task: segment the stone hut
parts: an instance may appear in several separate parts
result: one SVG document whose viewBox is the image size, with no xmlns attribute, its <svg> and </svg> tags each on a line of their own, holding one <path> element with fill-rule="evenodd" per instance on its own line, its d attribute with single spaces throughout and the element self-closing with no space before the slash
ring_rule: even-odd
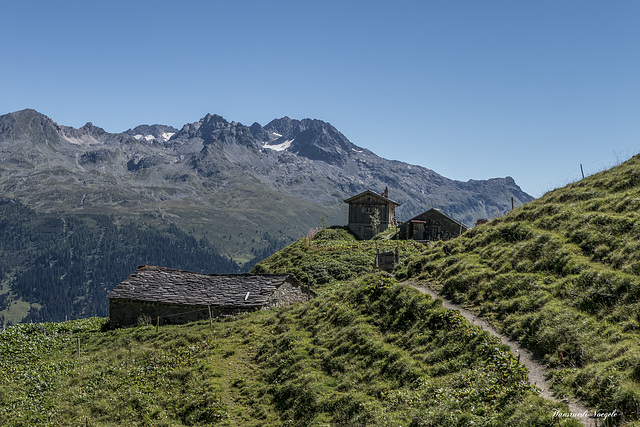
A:
<svg viewBox="0 0 640 427">
<path fill-rule="evenodd" d="M 377 231 L 382 232 L 395 223 L 395 207 L 400 205 L 400 204 L 388 198 L 388 189 L 384 188 L 386 190 L 379 194 L 370 190 L 364 192 L 343 201 L 349 204 L 348 227 L 350 231 L 360 238 L 366 240 L 371 239 L 374 235 L 374 231 L 371 222 L 371 216 L 375 215 L 376 210 L 379 214 L 380 223 Z"/>
<path fill-rule="evenodd" d="M 190 272 L 154 266 L 141 266 L 108 294 L 110 314 L 110 328 L 135 325 L 142 319 L 161 324 L 179 324 L 221 316 L 256 310 L 263 308 L 285 305 L 297 302 L 305 302 L 315 297 L 315 293 L 306 286 L 299 284 L 295 278 L 288 274 L 244 274 L 214 275 Z"/>
<path fill-rule="evenodd" d="M 436 208 L 433 208 L 401 224 L 398 233 L 399 239 L 424 241 L 445 240 L 451 239 L 457 237 L 467 230 L 467 227 L 462 223 L 451 217 L 441 210 Z"/>
</svg>

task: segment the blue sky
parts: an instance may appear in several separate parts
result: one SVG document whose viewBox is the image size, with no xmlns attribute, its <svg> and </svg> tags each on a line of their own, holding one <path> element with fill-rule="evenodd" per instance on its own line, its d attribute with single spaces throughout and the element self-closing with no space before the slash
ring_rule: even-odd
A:
<svg viewBox="0 0 640 427">
<path fill-rule="evenodd" d="M 343 1 L 137 1 L 10 1 L 2 6 L 0 84 L 0 114 L 32 107 L 63 125 L 78 127 L 89 121 L 113 133 L 143 124 L 163 123 L 177 127 L 196 121 L 208 113 L 220 114 L 230 121 L 265 124 L 276 117 L 317 118 L 331 123 L 354 143 L 385 157 L 425 166 L 449 178 L 463 180 L 512 176 L 523 190 L 535 196 L 579 178 L 581 163 L 587 175 L 609 167 L 640 151 L 640 1 L 544 0 Z"/>
</svg>

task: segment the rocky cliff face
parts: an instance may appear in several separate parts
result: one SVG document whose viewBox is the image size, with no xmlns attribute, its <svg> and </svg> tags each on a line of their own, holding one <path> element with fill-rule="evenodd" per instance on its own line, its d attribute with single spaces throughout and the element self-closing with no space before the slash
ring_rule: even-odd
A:
<svg viewBox="0 0 640 427">
<path fill-rule="evenodd" d="M 224 242 L 223 251 L 237 259 L 247 258 L 259 246 L 265 233 L 286 240 L 304 235 L 310 226 L 317 226 L 323 213 L 331 224 L 343 225 L 346 221 L 345 198 L 368 189 L 379 191 L 388 186 L 391 198 L 402 204 L 397 211 L 399 219 L 405 220 L 432 207 L 438 207 L 469 225 L 479 218 L 495 218 L 510 209 L 512 196 L 517 206 L 531 200 L 510 177 L 465 182 L 450 180 L 427 168 L 381 158 L 368 150 L 353 144 L 333 126 L 320 120 L 280 118 L 262 126 L 258 123 L 248 126 L 209 114 L 196 122 L 184 125 L 180 130 L 165 125 L 142 125 L 114 135 L 90 123 L 78 129 L 58 125 L 51 119 L 33 110 L 25 110 L 0 116 L 0 188 L 4 197 L 19 199 L 36 210 L 75 213 L 108 213 L 123 217 L 144 215 L 170 222 L 201 237 Z"/>
</svg>

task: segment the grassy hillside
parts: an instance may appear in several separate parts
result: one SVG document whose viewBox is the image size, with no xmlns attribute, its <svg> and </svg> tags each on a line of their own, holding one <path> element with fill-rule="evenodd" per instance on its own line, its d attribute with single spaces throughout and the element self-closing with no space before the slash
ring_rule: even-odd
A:
<svg viewBox="0 0 640 427">
<path fill-rule="evenodd" d="M 551 192 L 485 225 L 474 228 L 458 239 L 440 244 L 430 251 L 410 257 L 398 275 L 401 279 L 422 282 L 487 317 L 506 334 L 525 344 L 552 368 L 552 380 L 557 393 L 577 396 L 596 408 L 621 411 L 628 420 L 639 420 L 640 409 L 640 211 L 640 158 L 636 156 L 620 166 Z"/>
<path fill-rule="evenodd" d="M 58 323 L 16 325 L 0 335 L 0 420 L 7 425 L 139 425 L 166 426 L 196 425 L 249 426 L 280 425 L 311 425 L 466 426 L 471 424 L 493 426 L 535 426 L 578 425 L 574 419 L 553 419 L 554 410 L 568 411 L 564 405 L 543 400 L 525 379 L 525 370 L 499 341 L 430 298 L 382 274 L 371 273 L 376 247 L 396 246 L 395 241 L 358 242 L 343 230 L 322 230 L 308 247 L 304 238 L 256 266 L 257 271 L 292 271 L 316 289 L 320 295 L 309 303 L 245 314 L 236 318 L 177 326 L 163 326 L 157 331 L 152 324 L 112 331 L 101 330 L 107 320 L 98 318 Z M 419 256 L 421 249 L 408 241 L 398 247 L 403 256 Z"/>
</svg>

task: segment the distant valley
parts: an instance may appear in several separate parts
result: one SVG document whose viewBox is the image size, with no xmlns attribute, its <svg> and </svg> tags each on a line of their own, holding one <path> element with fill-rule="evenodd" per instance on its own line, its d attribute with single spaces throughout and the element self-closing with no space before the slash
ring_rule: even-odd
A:
<svg viewBox="0 0 640 427">
<path fill-rule="evenodd" d="M 361 191 L 389 189 L 389 196 L 401 204 L 396 214 L 403 221 L 431 207 L 439 207 L 470 226 L 476 219 L 500 217 L 511 208 L 511 197 L 517 206 L 532 200 L 510 177 L 462 182 L 450 180 L 429 169 L 383 158 L 366 149 L 353 144 L 331 124 L 313 119 L 295 120 L 284 116 L 263 126 L 257 123 L 247 126 L 212 114 L 178 129 L 164 125 L 142 125 L 115 135 L 89 123 L 78 129 L 61 125 L 35 110 L 25 110 L 0 116 L 0 186 L 4 212 L 1 222 L 0 315 L 13 323 L 24 320 L 57 320 L 103 314 L 98 307 L 106 308 L 105 294 L 139 264 L 164 262 L 170 267 L 215 272 L 243 271 L 323 222 L 339 225 L 346 224 L 346 207 L 343 200 Z M 107 277 L 97 275 L 96 262 L 120 266 Z M 160 236 L 166 237 L 167 253 L 156 250 Z M 31 279 L 41 292 L 26 292 Z M 35 228 L 28 234 L 22 233 L 28 221 Z M 95 242 L 94 247 L 86 248 L 86 241 Z M 24 318 L 34 306 L 34 316 Z"/>
</svg>

